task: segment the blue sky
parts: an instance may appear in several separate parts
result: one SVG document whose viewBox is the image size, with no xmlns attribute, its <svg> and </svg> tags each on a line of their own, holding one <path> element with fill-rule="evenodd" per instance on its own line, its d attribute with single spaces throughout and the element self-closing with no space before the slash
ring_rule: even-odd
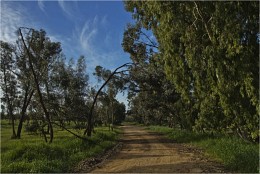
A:
<svg viewBox="0 0 260 174">
<path fill-rule="evenodd" d="M 127 23 L 132 22 L 131 14 L 125 11 L 123 1 L 1 1 L 1 28 L 0 39 L 9 42 L 15 42 L 16 38 L 15 32 L 19 26 L 30 27 L 36 29 L 44 29 L 52 41 L 57 41 L 61 42 L 64 53 L 68 59 L 72 57 L 77 58 L 81 55 L 85 55 L 87 62 L 87 73 L 91 76 L 96 66 L 99 65 L 111 70 L 124 63 L 130 62 L 129 55 L 123 52 L 121 45 L 124 30 Z M 90 81 L 93 85 L 96 83 L 95 78 L 90 76 Z M 119 95 L 119 100 L 123 101 L 125 98 Z"/>
</svg>

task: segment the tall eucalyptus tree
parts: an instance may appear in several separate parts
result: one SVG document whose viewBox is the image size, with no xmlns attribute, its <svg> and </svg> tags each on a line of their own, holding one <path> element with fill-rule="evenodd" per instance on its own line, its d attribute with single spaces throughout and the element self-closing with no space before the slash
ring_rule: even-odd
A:
<svg viewBox="0 0 260 174">
<path fill-rule="evenodd" d="M 195 119 L 195 130 L 209 130 L 216 131 L 231 129 L 237 132 L 241 137 L 251 140 L 256 139 L 259 135 L 259 99 L 258 101 L 259 69 L 259 2 L 222 2 L 195 2 L 155 1 L 151 2 L 143 1 L 126 1 L 125 6 L 126 10 L 132 13 L 137 24 L 146 29 L 152 31 L 158 42 L 158 49 L 160 53 L 160 58 L 164 65 L 164 70 L 167 76 L 174 84 L 184 103 L 191 118 L 197 112 L 199 113 Z"/>
</svg>

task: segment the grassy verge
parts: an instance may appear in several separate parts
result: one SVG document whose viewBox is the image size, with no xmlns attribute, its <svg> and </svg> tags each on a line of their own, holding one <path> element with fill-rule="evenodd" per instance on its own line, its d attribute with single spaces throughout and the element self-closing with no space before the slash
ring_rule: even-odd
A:
<svg viewBox="0 0 260 174">
<path fill-rule="evenodd" d="M 118 137 L 119 130 L 115 128 L 115 131 L 109 131 L 107 127 L 99 127 L 95 129 L 96 133 L 87 141 L 83 141 L 74 137 L 68 133 L 57 128 L 55 128 L 54 140 L 52 144 L 45 143 L 42 136 L 41 138 L 39 135 L 29 135 L 23 131 L 22 138 L 21 140 L 10 139 L 11 132 L 11 128 L 7 121 L 1 121 L 1 173 L 17 173 L 15 172 L 23 173 L 59 173 L 72 172 L 73 167 L 79 162 L 84 159 L 90 157 L 94 156 L 115 145 Z"/>
<path fill-rule="evenodd" d="M 154 131 L 167 135 L 170 139 L 174 139 L 176 141 L 180 143 L 189 143 L 193 145 L 201 148 L 205 150 L 206 155 L 219 161 L 223 163 L 226 167 L 228 169 L 234 172 L 259 173 L 259 144 L 248 143 L 236 137 L 229 137 L 222 135 L 217 136 L 213 137 L 208 134 L 197 133 L 180 130 L 172 129 L 167 127 L 159 126 L 149 126 L 148 129 Z"/>
</svg>

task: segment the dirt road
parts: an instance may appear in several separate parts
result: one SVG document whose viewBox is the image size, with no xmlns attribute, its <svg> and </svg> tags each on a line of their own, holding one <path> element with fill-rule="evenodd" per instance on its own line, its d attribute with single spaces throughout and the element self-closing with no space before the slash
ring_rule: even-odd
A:
<svg viewBox="0 0 260 174">
<path fill-rule="evenodd" d="M 123 173 L 187 173 L 198 173 L 203 172 L 212 173 L 219 172 L 217 173 L 223 172 L 222 167 L 218 164 L 212 161 L 207 160 L 200 151 L 182 144 L 175 143 L 171 140 L 165 138 L 161 135 L 149 132 L 142 127 L 135 126 L 131 125 L 123 126 L 124 133 L 122 137 L 123 145 L 122 150 L 107 160 L 101 165 L 98 166 L 90 172 L 97 173 L 114 173 L 118 172 Z"/>
</svg>

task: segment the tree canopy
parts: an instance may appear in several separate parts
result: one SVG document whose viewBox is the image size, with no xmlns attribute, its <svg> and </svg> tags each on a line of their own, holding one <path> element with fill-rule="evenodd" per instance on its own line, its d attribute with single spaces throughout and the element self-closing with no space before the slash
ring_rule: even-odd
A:
<svg viewBox="0 0 260 174">
<path fill-rule="evenodd" d="M 133 61 L 140 56 L 144 58 L 147 57 L 139 53 L 145 45 L 138 41 L 138 45 L 132 40 L 139 40 L 138 35 L 140 28 L 152 31 L 158 43 L 157 63 L 161 62 L 166 78 L 172 82 L 172 86 L 181 97 L 175 104 L 180 106 L 179 108 L 173 105 L 171 106 L 178 110 L 182 110 L 181 115 L 174 115 L 189 123 L 188 128 L 192 128 L 199 131 L 227 131 L 231 129 L 242 137 L 251 140 L 259 137 L 259 102 L 258 98 L 259 72 L 259 2 L 185 2 L 163 1 L 126 1 L 125 6 L 126 10 L 131 12 L 136 22 L 137 27 L 131 37 L 132 39 L 126 39 L 129 32 L 133 32 L 133 28 L 128 27 L 125 32 L 125 40 L 129 45 L 123 44 L 125 51 L 129 52 Z M 153 74 L 157 74 L 161 71 L 157 69 L 155 72 L 149 71 Z M 149 67 L 153 64 L 149 62 Z M 152 98 L 150 94 L 148 98 Z"/>
</svg>

